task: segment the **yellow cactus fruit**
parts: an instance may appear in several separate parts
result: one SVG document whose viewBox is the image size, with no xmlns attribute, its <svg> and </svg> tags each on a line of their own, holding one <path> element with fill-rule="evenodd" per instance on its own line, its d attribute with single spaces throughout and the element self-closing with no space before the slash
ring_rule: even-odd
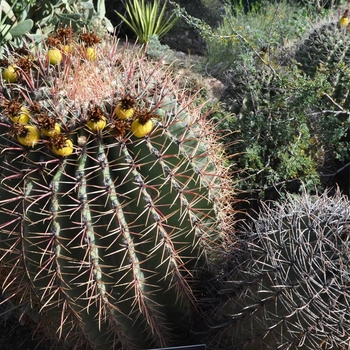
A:
<svg viewBox="0 0 350 350">
<path fill-rule="evenodd" d="M 92 131 L 96 132 L 101 131 L 106 127 L 107 122 L 105 117 L 103 117 L 98 120 L 88 119 L 87 124 L 88 128 Z"/>
<path fill-rule="evenodd" d="M 7 82 L 11 83 L 15 83 L 17 81 L 18 77 L 18 75 L 15 69 L 12 65 L 10 65 L 2 71 L 2 75 L 4 80 Z"/>
<path fill-rule="evenodd" d="M 61 128 L 59 124 L 57 123 L 55 123 L 54 127 L 48 130 L 46 129 L 41 129 L 42 134 L 47 137 L 53 137 L 55 135 L 59 135 L 61 131 Z"/>
<path fill-rule="evenodd" d="M 85 52 L 86 58 L 90 61 L 95 61 L 97 56 L 97 53 L 95 48 L 91 47 L 87 47 Z"/>
<path fill-rule="evenodd" d="M 106 127 L 107 123 L 106 118 L 103 111 L 101 107 L 95 104 L 91 104 L 93 105 L 90 105 L 88 110 L 87 113 L 87 122 L 86 124 L 89 129 L 94 132 L 99 132 L 103 130 Z"/>
<path fill-rule="evenodd" d="M 17 133 L 17 138 L 21 145 L 29 147 L 33 147 L 37 144 L 40 139 L 40 134 L 36 127 L 35 127 L 31 125 L 24 125 L 22 130 L 18 135 Z"/>
<path fill-rule="evenodd" d="M 74 48 L 74 46 L 72 45 L 63 45 L 62 48 L 62 52 L 67 55 L 71 54 L 73 52 Z"/>
<path fill-rule="evenodd" d="M 66 139 L 65 138 L 63 147 L 59 147 L 55 145 L 52 145 L 52 149 L 53 153 L 59 156 L 66 157 L 72 154 L 74 149 L 73 144 L 73 143 L 70 139 Z"/>
<path fill-rule="evenodd" d="M 56 49 L 49 49 L 47 55 L 48 59 L 50 64 L 55 65 L 59 64 L 61 62 L 62 58 L 62 54 L 60 50 Z"/>
<path fill-rule="evenodd" d="M 346 28 L 348 26 L 349 22 L 349 17 L 348 19 L 349 12 L 348 8 L 343 14 L 341 18 L 339 19 L 338 23 L 338 27 L 342 28 Z"/>
<path fill-rule="evenodd" d="M 21 113 L 15 116 L 10 116 L 10 118 L 14 123 L 21 124 L 28 124 L 30 119 L 30 115 L 28 109 L 25 107 L 21 107 Z"/>
<path fill-rule="evenodd" d="M 134 108 L 128 108 L 126 109 L 122 107 L 122 103 L 118 103 L 118 104 L 115 111 L 116 116 L 120 119 L 123 120 L 131 118 L 134 114 Z"/>
<path fill-rule="evenodd" d="M 153 127 L 153 123 L 151 119 L 150 119 L 143 124 L 142 124 L 138 118 L 134 120 L 131 125 L 131 130 L 134 136 L 139 138 L 143 137 L 152 131 Z"/>
</svg>

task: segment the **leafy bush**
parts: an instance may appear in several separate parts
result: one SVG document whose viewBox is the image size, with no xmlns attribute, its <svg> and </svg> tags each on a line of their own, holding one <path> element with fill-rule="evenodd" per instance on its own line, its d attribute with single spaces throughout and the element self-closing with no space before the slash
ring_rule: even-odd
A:
<svg viewBox="0 0 350 350">
<path fill-rule="evenodd" d="M 275 187 L 285 187 L 303 181 L 309 190 L 314 189 L 319 183 L 319 177 L 317 171 L 319 162 L 315 144 L 312 140 L 308 123 L 307 112 L 298 103 L 299 90 L 293 86 L 303 84 L 304 80 L 296 68 L 287 72 L 277 67 L 275 71 L 262 64 L 251 62 L 250 65 L 242 66 L 240 70 L 236 69 L 236 74 L 231 86 L 226 100 L 227 108 L 235 114 L 230 123 L 229 128 L 238 131 L 226 138 L 228 142 L 235 142 L 230 151 L 241 155 L 235 159 L 237 170 L 246 169 L 239 173 L 241 189 L 264 199 L 265 192 Z"/>
<path fill-rule="evenodd" d="M 227 74 L 227 70 L 233 69 L 234 70 L 236 66 L 258 57 L 265 59 L 286 43 L 299 38 L 310 28 L 310 23 L 308 17 L 309 13 L 305 8 L 293 6 L 285 1 L 274 3 L 263 1 L 255 5 L 254 9 L 246 14 L 242 6 L 233 7 L 225 6 L 225 13 L 219 27 L 212 33 L 211 38 L 207 41 L 208 57 L 208 67 L 211 72 L 221 76 Z"/>
<path fill-rule="evenodd" d="M 192 18 L 182 11 L 181 15 L 198 30 L 207 42 L 208 49 L 207 68 L 210 73 L 226 82 L 228 88 L 223 100 L 227 111 L 235 115 L 228 123 L 226 116 L 222 121 L 222 125 L 235 132 L 226 137 L 230 153 L 241 155 L 236 160 L 237 169 L 245 169 L 239 176 L 241 190 L 249 191 L 249 196 L 264 198 L 269 190 L 281 189 L 281 187 L 298 189 L 301 180 L 310 191 L 316 188 L 323 181 L 322 174 L 337 171 L 331 163 L 335 160 L 345 162 L 350 156 L 349 107 L 349 51 L 350 35 L 337 27 L 338 17 L 324 11 L 319 13 L 303 8 L 296 7 L 287 2 L 273 2 L 263 1 L 255 4 L 251 12 L 244 12 L 242 6 L 226 6 L 223 20 L 217 30 L 213 30 L 200 20 Z"/>
</svg>

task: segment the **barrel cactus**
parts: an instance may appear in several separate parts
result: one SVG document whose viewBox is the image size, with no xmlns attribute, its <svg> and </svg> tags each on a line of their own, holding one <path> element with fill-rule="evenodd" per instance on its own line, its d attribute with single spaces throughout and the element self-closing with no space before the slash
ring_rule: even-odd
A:
<svg viewBox="0 0 350 350">
<path fill-rule="evenodd" d="M 276 198 L 276 189 L 281 190 L 295 191 L 300 185 L 300 179 L 311 188 L 315 188 L 319 180 L 312 150 L 309 146 L 310 133 L 305 113 L 300 104 L 295 103 L 296 108 L 291 105 L 299 94 L 293 89 L 298 80 L 298 74 L 293 67 L 279 66 L 271 60 L 264 63 L 256 58 L 236 67 L 231 82 L 229 103 L 227 104 L 235 116 L 230 123 L 230 129 L 239 131 L 227 137 L 234 141 L 231 152 L 243 153 L 236 161 L 238 170 L 241 169 L 238 187 L 248 193 L 250 198 Z"/>
<path fill-rule="evenodd" d="M 1 285 L 4 295 L 25 314 L 30 316 L 47 336 L 57 339 L 68 349 L 132 349 L 179 344 L 189 340 L 190 329 L 199 312 L 196 298 L 203 293 L 198 282 L 201 276 L 209 276 L 231 221 L 229 198 L 231 186 L 223 154 L 212 126 L 202 109 L 184 89 L 180 89 L 175 75 L 159 63 L 147 60 L 143 49 L 120 44 L 114 37 L 101 40 L 91 33 L 83 33 L 77 38 L 66 28 L 61 28 L 47 42 L 48 48 L 38 48 L 29 52 L 10 52 L 3 68 L 14 67 L 15 80 L 2 80 L 2 97 L 0 147 L 1 176 L 0 187 L 0 255 Z"/>
<path fill-rule="evenodd" d="M 313 140 L 318 140 L 318 148 L 323 150 L 325 157 L 321 169 L 321 173 L 339 173 L 350 158 L 350 125 L 348 111 L 350 104 L 350 72 L 349 68 L 350 58 L 350 53 L 349 49 L 350 39 L 349 27 L 340 27 L 338 19 L 332 22 L 319 25 L 308 34 L 306 38 L 295 50 L 295 58 L 299 67 L 305 78 L 301 87 L 303 94 L 298 100 L 299 105 L 303 106 L 308 115 L 308 123 L 310 127 Z M 327 183 L 329 178 L 323 178 Z M 344 15 L 348 15 L 347 10 Z M 350 174 L 345 174 L 346 178 Z"/>
<path fill-rule="evenodd" d="M 350 226 L 350 208 L 348 199 L 338 194 L 331 198 L 326 194 L 316 197 L 305 195 L 301 198 L 295 198 L 272 208 L 266 207 L 260 214 L 255 223 L 244 229 L 246 242 L 242 242 L 242 249 L 235 251 L 228 260 L 228 273 L 224 278 L 224 283 L 219 292 L 220 303 L 215 312 L 209 319 L 216 320 L 213 324 L 213 332 L 217 332 L 215 336 L 211 334 L 212 348 L 229 349 L 265 349 L 348 349 L 350 340 L 349 289 L 350 275 L 349 262 L 350 244 L 349 240 Z"/>
<path fill-rule="evenodd" d="M 312 30 L 310 32 L 302 43 L 296 47 L 295 58 L 299 63 L 302 70 L 309 75 L 313 76 L 321 65 L 330 65 L 341 62 L 349 63 L 350 57 L 349 47 L 350 39 L 350 34 L 347 29 L 340 27 L 336 21 L 326 23 L 318 26 Z"/>
<path fill-rule="evenodd" d="M 341 112 L 341 108 L 348 108 L 350 103 L 349 98 L 349 71 L 348 66 L 350 62 L 350 53 L 349 49 L 350 41 L 350 31 L 346 28 L 340 27 L 338 23 L 334 22 L 330 22 L 320 26 L 310 32 L 304 41 L 295 48 L 295 58 L 299 67 L 314 84 L 314 91 L 316 88 L 319 95 L 319 102 L 315 101 L 315 111 L 319 108 L 330 109 L 336 109 L 337 112 Z M 332 97 L 327 99 L 321 97 L 325 93 Z M 328 107 L 325 103 L 328 102 Z"/>
</svg>

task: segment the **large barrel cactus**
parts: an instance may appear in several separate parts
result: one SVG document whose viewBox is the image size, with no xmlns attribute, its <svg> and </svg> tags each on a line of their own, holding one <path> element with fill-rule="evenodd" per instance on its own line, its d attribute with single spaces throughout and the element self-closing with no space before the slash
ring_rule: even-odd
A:
<svg viewBox="0 0 350 350">
<path fill-rule="evenodd" d="M 350 296 L 349 292 L 350 274 L 349 262 L 350 246 L 349 240 L 350 226 L 350 208 L 348 199 L 338 194 L 334 197 L 330 197 L 326 194 L 316 198 L 305 195 L 301 198 L 295 198 L 273 208 L 265 208 L 254 224 L 244 230 L 246 241 L 242 241 L 242 249 L 235 251 L 229 259 L 228 273 L 224 278 L 224 283 L 219 292 L 220 303 L 215 312 L 208 319 L 214 320 L 213 333 L 208 338 L 213 348 L 236 350 L 247 349 L 252 350 L 265 349 L 348 349 L 350 340 Z"/>
<path fill-rule="evenodd" d="M 172 345 L 190 341 L 189 334 L 198 313 L 197 297 L 202 294 L 200 276 L 209 276 L 216 254 L 230 225 L 228 197 L 230 183 L 221 150 L 211 124 L 201 112 L 202 108 L 179 85 L 171 69 L 165 70 L 159 62 L 148 62 L 143 50 L 121 45 L 112 38 L 101 41 L 94 35 L 86 32 L 75 40 L 68 29 L 61 29 L 46 42 L 51 47 L 30 52 L 10 52 L 3 69 L 0 135 L 1 163 L 0 200 L 0 273 L 3 293 L 25 314 L 30 315 L 44 333 L 60 340 L 69 349 L 130 349 Z"/>
</svg>

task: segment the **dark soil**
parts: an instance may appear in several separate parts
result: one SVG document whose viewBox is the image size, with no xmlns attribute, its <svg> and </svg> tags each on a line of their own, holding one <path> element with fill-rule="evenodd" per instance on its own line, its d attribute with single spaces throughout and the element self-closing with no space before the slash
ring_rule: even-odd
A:
<svg viewBox="0 0 350 350">
<path fill-rule="evenodd" d="M 8 320 L 0 319 L 0 350 L 42 350 L 36 347 L 38 343 L 38 339 L 33 339 L 32 329 L 25 325 L 20 325 L 17 319 L 11 316 Z"/>
<path fill-rule="evenodd" d="M 33 326 L 30 320 L 24 318 L 23 320 L 19 321 L 18 317 L 10 312 L 0 317 L 0 350 L 45 350 L 37 345 L 40 341 L 39 336 L 33 334 Z M 4 313 L 9 305 L 6 303 L 0 304 L 0 314 Z M 4 300 L 0 295 L 0 303 Z"/>
</svg>

